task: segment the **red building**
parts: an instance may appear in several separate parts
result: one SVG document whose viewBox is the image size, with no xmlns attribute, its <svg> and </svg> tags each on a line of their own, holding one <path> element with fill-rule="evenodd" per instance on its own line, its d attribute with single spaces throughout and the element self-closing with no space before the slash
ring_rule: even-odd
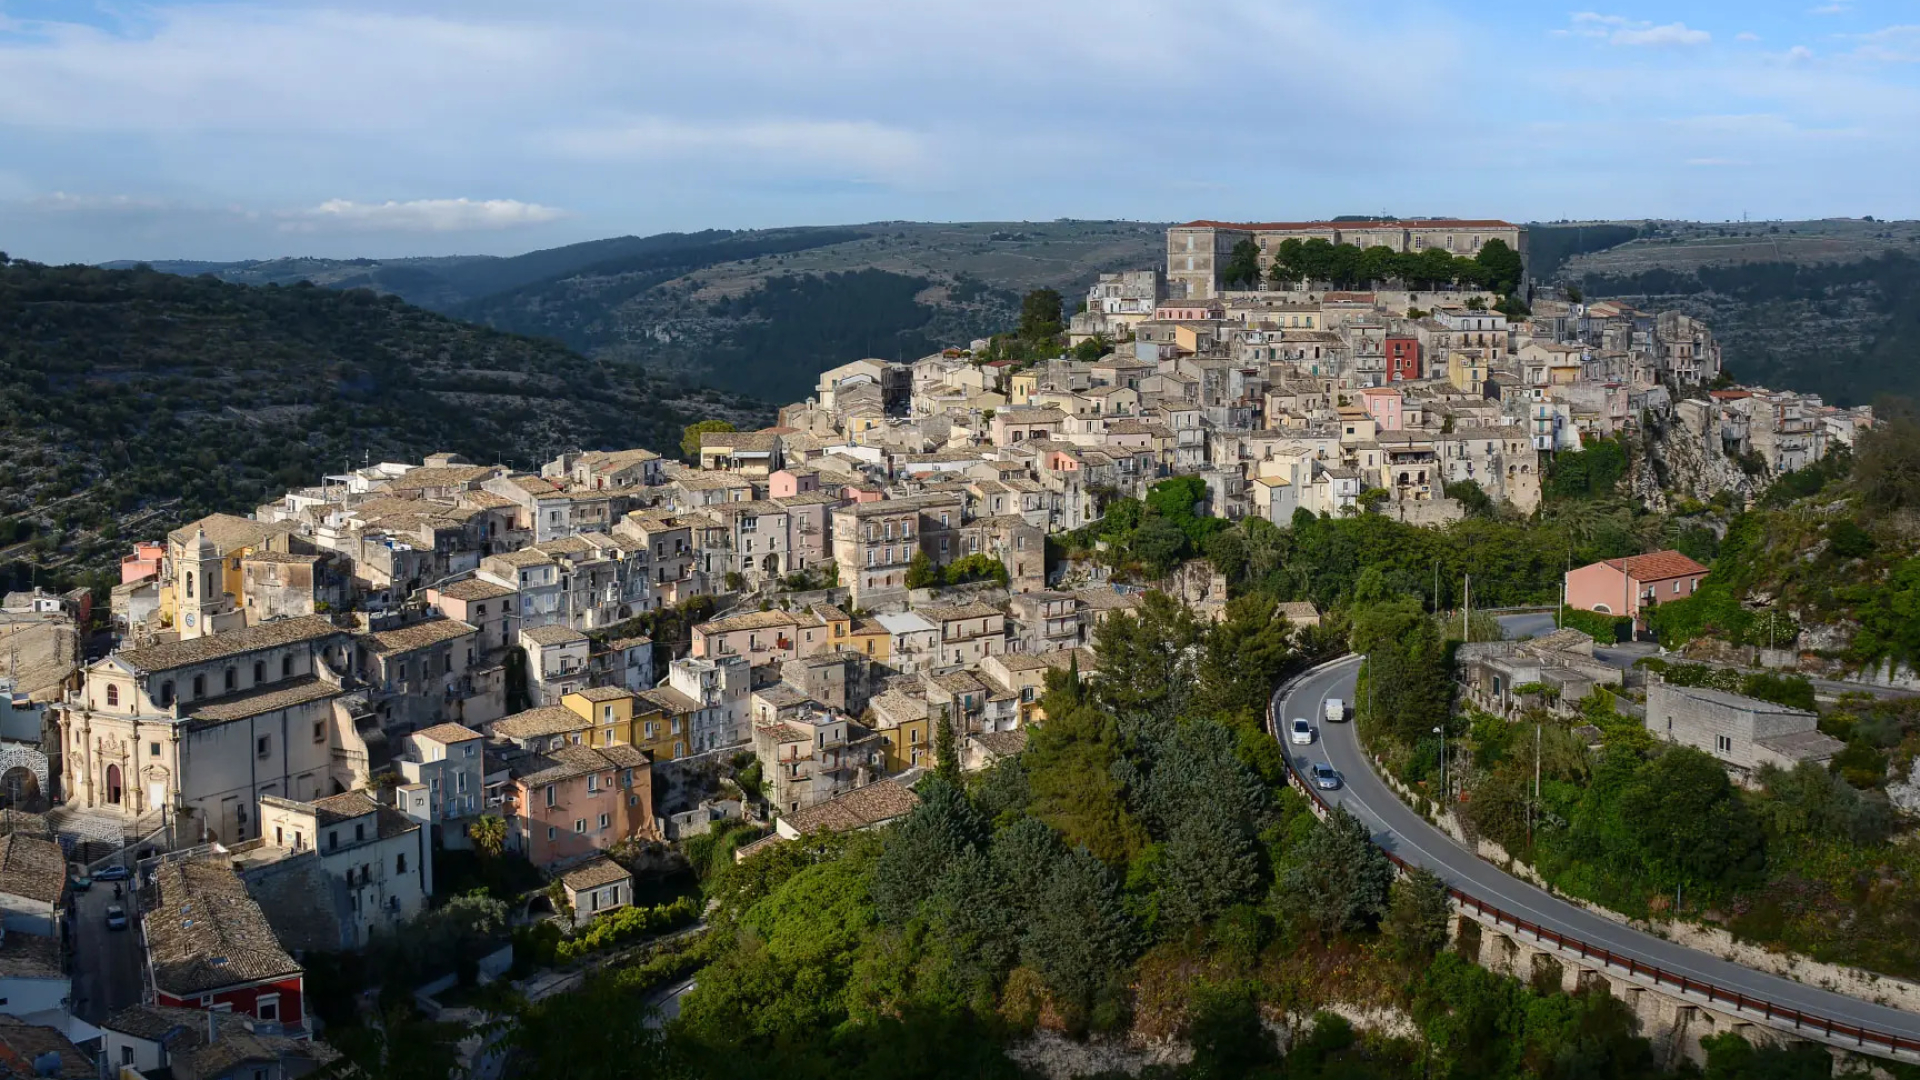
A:
<svg viewBox="0 0 1920 1080">
<path fill-rule="evenodd" d="M 154 884 L 143 896 L 142 927 L 156 1005 L 247 1014 L 262 1022 L 280 1025 L 282 1033 L 296 1035 L 305 1033 L 303 968 L 281 946 L 267 919 L 223 853 L 162 863 L 156 872 Z"/>
<path fill-rule="evenodd" d="M 1415 337 L 1388 337 L 1383 340 L 1386 368 L 1386 378 L 1387 382 L 1416 380 L 1422 376 L 1419 354 L 1419 343 Z"/>
</svg>

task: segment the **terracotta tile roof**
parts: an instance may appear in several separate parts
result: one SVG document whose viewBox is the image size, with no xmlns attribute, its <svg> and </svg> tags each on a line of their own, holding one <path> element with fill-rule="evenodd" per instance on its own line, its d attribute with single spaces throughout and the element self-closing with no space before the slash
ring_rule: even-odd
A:
<svg viewBox="0 0 1920 1080">
<path fill-rule="evenodd" d="M 202 993 L 233 985 L 298 974 L 302 969 L 280 945 L 265 917 L 226 858 L 204 858 L 162 863 L 156 873 L 156 903 L 142 918 L 154 986 L 176 996 Z"/>
<path fill-rule="evenodd" d="M 212 725 L 250 718 L 312 702 L 337 697 L 343 692 L 340 687 L 308 675 L 257 690 L 181 707 L 192 729 L 199 730 Z"/>
<path fill-rule="evenodd" d="M 381 654 L 413 651 L 478 633 L 476 628 L 463 621 L 442 618 L 424 621 L 396 629 L 369 633 L 362 638 L 372 651 Z"/>
<path fill-rule="evenodd" d="M 531 759 L 525 766 L 533 771 L 521 774 L 522 783 L 532 786 L 553 783 L 607 770 L 625 767 L 617 765 L 599 750 L 583 746 L 566 746 Z"/>
<path fill-rule="evenodd" d="M 1027 742 L 1027 729 L 1020 728 L 1011 731 L 1003 732 L 983 732 L 972 735 L 968 738 L 997 759 L 1019 754 L 1024 750 Z"/>
<path fill-rule="evenodd" d="M 592 726 L 591 722 L 564 708 L 556 706 L 544 706 L 517 713 L 493 722 L 489 730 L 496 736 L 512 739 L 536 738 L 583 730 Z"/>
<path fill-rule="evenodd" d="M 33 1024 L 10 1015 L 0 1014 L 0 1076 L 32 1077 L 31 1062 L 48 1054 L 57 1055 L 58 1067 L 48 1075 L 57 1080 L 92 1080 L 98 1074 L 92 1060 L 63 1033 L 54 1027 Z M 15 1060 L 21 1064 L 16 1069 Z"/>
<path fill-rule="evenodd" d="M 470 602 L 483 601 L 513 595 L 517 590 L 475 577 L 461 581 L 452 583 L 437 590 L 441 595 L 452 599 Z"/>
<path fill-rule="evenodd" d="M 1646 582 L 1655 582 L 1677 577 L 1706 573 L 1708 568 L 1675 550 L 1668 550 L 1619 559 L 1606 560 L 1606 565 L 1625 572 L 1637 581 Z"/>
<path fill-rule="evenodd" d="M 802 834 L 818 831 L 851 831 L 886 823 L 910 813 L 919 802 L 918 797 L 909 789 L 890 780 L 881 780 L 787 816 L 787 824 Z"/>
<path fill-rule="evenodd" d="M 1178 227 L 1228 229 L 1249 231 L 1366 230 L 1382 228 L 1461 229 L 1495 229 L 1518 228 L 1511 223 L 1494 219 L 1436 219 L 1343 221 L 1239 223 L 1203 219 L 1186 223 Z"/>
<path fill-rule="evenodd" d="M 448 722 L 435 725 L 412 733 L 415 738 L 422 738 L 449 745 L 471 740 L 485 738 L 481 734 L 460 724 Z"/>
<path fill-rule="evenodd" d="M 580 643 L 590 640 L 584 633 L 567 626 L 556 624 L 520 630 L 520 638 L 540 645 L 549 647 Z"/>
<path fill-rule="evenodd" d="M 123 663 L 141 671 L 154 672 L 236 656 L 252 651 L 319 639 L 344 632 L 334 625 L 327 616 L 315 616 L 275 620 L 212 636 L 159 644 L 118 653 L 117 658 Z"/>
<path fill-rule="evenodd" d="M 293 528 L 283 523 L 268 523 L 227 514 L 213 514 L 168 533 L 169 540 L 182 544 L 193 544 L 197 531 L 203 530 L 218 552 L 224 555 L 233 548 L 255 546 L 274 536 L 293 533 Z"/>
<path fill-rule="evenodd" d="M 567 888 L 576 891 L 607 886 L 631 878 L 630 873 L 611 858 L 599 857 L 591 860 L 560 875 L 560 879 Z"/>
<path fill-rule="evenodd" d="M 65 859 L 60 846 L 56 843 L 15 832 L 0 837 L 0 894 L 12 895 L 51 904 L 59 904 L 64 896 L 67 884 Z"/>
<path fill-rule="evenodd" d="M 336 824 L 376 813 L 381 806 L 364 791 L 357 790 L 342 793 L 311 802 L 317 822 L 322 825 Z"/>
</svg>

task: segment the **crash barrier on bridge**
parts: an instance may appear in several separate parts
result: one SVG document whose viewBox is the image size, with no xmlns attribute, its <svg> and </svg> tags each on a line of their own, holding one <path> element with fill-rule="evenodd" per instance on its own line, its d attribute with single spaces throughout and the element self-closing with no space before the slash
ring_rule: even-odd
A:
<svg viewBox="0 0 1920 1080">
<path fill-rule="evenodd" d="M 1920 1061 L 1920 1041 L 1847 1023 L 1784 1006 L 1659 968 L 1515 916 L 1462 890 L 1449 886 L 1447 892 L 1462 910 L 1470 909 L 1481 917 L 1596 964 L 1651 982 L 1656 989 L 1669 989 L 1683 998 L 1703 999 L 1708 1006 L 1737 1014 L 1763 1017 L 1769 1026 L 1783 1029 L 1789 1024 L 1796 1031 L 1838 1046 L 1842 1039 L 1869 1053 L 1885 1054 L 1901 1060 Z M 1332 809 L 1322 795 L 1301 772 L 1292 752 L 1285 754 L 1290 775 L 1307 795 L 1322 818 Z M 1402 874 L 1416 867 L 1392 852 L 1382 852 Z"/>
</svg>

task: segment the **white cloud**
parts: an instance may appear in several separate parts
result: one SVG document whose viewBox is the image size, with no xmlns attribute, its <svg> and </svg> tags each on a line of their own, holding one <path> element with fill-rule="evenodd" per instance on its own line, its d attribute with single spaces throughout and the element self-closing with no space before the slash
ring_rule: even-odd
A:
<svg viewBox="0 0 1920 1080">
<path fill-rule="evenodd" d="M 1612 45 L 1632 47 L 1666 47 L 1703 45 L 1711 42 L 1711 34 L 1707 31 L 1690 28 L 1680 22 L 1660 25 L 1619 16 L 1587 11 L 1571 15 L 1572 34 L 1605 41 Z"/>
<path fill-rule="evenodd" d="M 464 198 L 367 203 L 334 198 L 311 208 L 281 214 L 285 231 L 306 232 L 340 230 L 346 231 L 440 233 L 501 230 L 553 222 L 565 216 L 556 208 L 514 200 L 473 200 Z"/>
<path fill-rule="evenodd" d="M 39 211 L 56 212 L 148 211 L 165 208 L 168 204 L 161 200 L 120 194 L 106 195 L 74 193 L 55 191 L 27 199 L 32 208 Z"/>
<path fill-rule="evenodd" d="M 1735 40 L 1742 42 L 1758 42 L 1762 40 L 1760 35 L 1752 32 L 1742 32 L 1737 34 Z"/>
<path fill-rule="evenodd" d="M 1705 30 L 1692 29 L 1680 22 L 1640 28 L 1619 29 L 1609 39 L 1613 45 L 1641 47 L 1687 47 L 1707 44 L 1711 39 L 1711 34 Z"/>
<path fill-rule="evenodd" d="M 1908 24 L 1890 26 L 1856 36 L 1861 43 L 1854 55 L 1866 60 L 1883 63 L 1920 63 L 1920 25 Z"/>
</svg>

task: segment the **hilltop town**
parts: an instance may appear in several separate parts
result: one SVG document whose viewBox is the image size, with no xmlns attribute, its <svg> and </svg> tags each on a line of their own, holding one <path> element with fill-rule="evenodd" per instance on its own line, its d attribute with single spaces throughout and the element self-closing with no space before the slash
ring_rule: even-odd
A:
<svg viewBox="0 0 1920 1080">
<path fill-rule="evenodd" d="M 1109 506 L 1187 491 L 1194 517 L 1272 523 L 1376 514 L 1410 526 L 1444 526 L 1488 509 L 1533 513 L 1553 457 L 1622 442 L 1653 447 L 1668 482 L 1634 479 L 1649 500 L 1734 489 L 1750 493 L 1853 445 L 1873 413 L 1727 379 L 1711 328 L 1688 316 L 1554 294 L 1517 306 L 1504 274 L 1525 274 L 1526 229 L 1498 221 L 1184 224 L 1167 230 L 1167 265 L 1101 275 L 1035 356 L 983 338 L 908 363 L 858 358 L 820 373 L 813 393 L 761 431 L 695 430 L 684 463 L 638 447 L 567 451 L 529 471 L 444 453 L 330 473 L 243 514 L 216 514 L 130 545 L 103 621 L 86 591 L 8 595 L 8 637 L 39 651 L 14 663 L 0 758 L 12 812 L 0 843 L 9 913 L 0 953 L 39 982 L 27 1016 L 80 1018 L 103 1031 L 109 1060 L 147 1067 L 239 1050 L 294 1072 L 332 1058 L 311 1035 L 302 953 L 359 949 L 422 918 L 446 896 L 441 853 L 514 854 L 552 882 L 568 930 L 637 904 L 632 851 L 746 822 L 763 833 L 735 857 L 815 835 L 872 829 L 913 811 L 916 785 L 946 757 L 972 773 L 1021 752 L 1051 677 L 1093 678 L 1103 669 L 1096 629 L 1159 589 L 1211 622 L 1226 618 L 1227 581 L 1204 557 L 1132 567 L 1093 557 Z M 111 939 L 90 923 L 66 967 L 35 942 L 101 904 L 110 885 L 118 918 L 145 930 Z M 75 644 L 93 621 L 110 624 L 112 647 L 89 653 Z M 209 1009 L 225 1013 L 175 1049 L 170 1032 Z M 1283 615 L 1297 629 L 1319 623 L 1313 604 L 1289 602 Z M 1380 248 L 1388 279 L 1357 268 Z"/>
</svg>

